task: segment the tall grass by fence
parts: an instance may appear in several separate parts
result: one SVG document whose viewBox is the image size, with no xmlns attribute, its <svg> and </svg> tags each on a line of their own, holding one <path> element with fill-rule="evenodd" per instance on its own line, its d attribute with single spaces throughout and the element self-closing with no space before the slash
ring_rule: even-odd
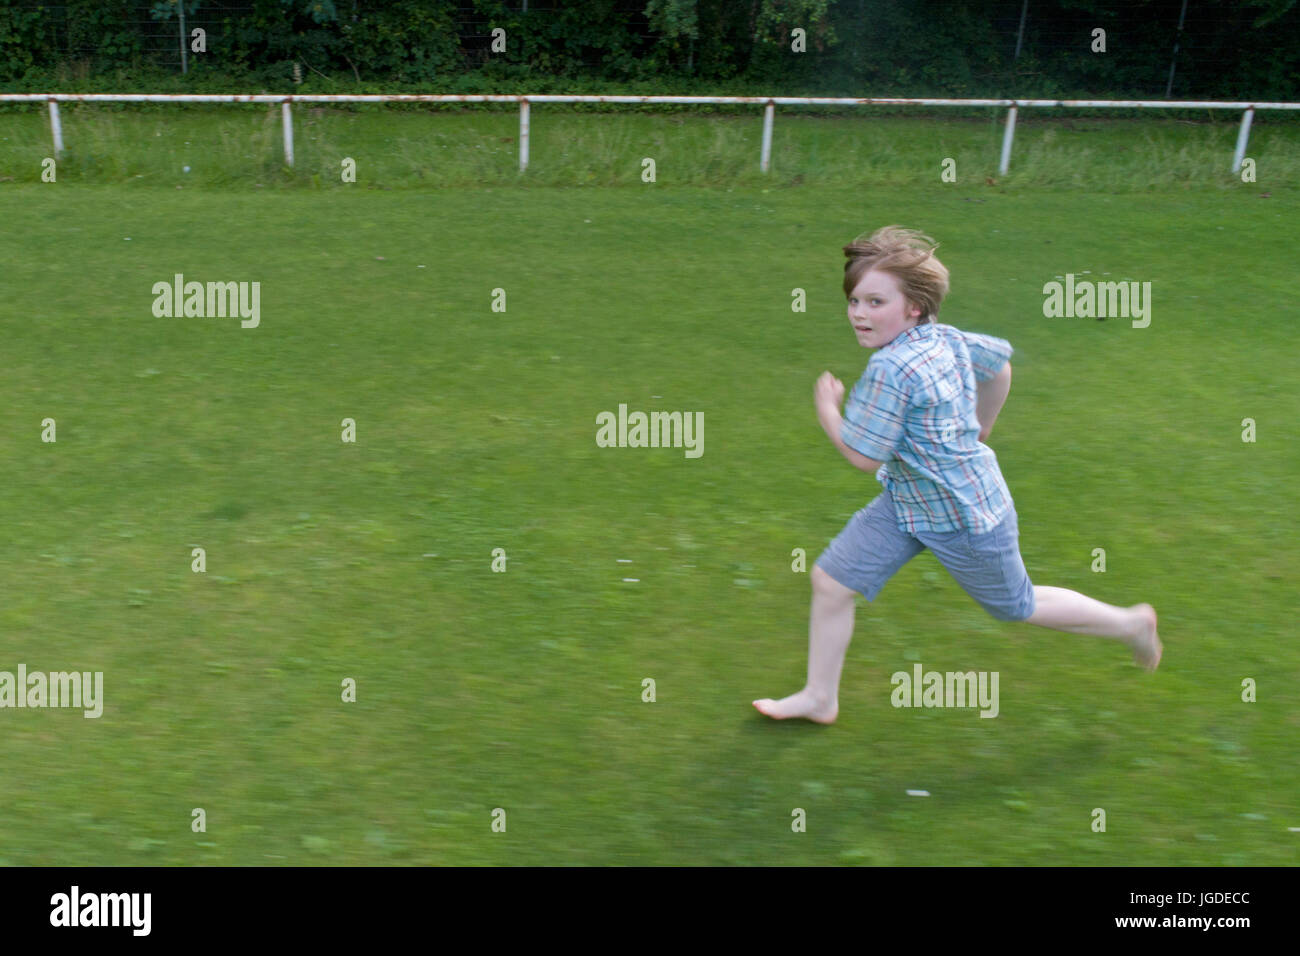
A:
<svg viewBox="0 0 1300 956">
<path fill-rule="evenodd" d="M 695 97 L 618 95 L 604 96 L 542 94 L 533 96 L 520 94 L 354 94 L 297 96 L 272 94 L 67 94 L 11 93 L 0 95 L 0 102 L 47 102 L 55 155 L 63 154 L 64 144 L 59 106 L 60 102 L 111 103 L 261 103 L 281 105 L 285 166 L 294 167 L 293 103 L 341 104 L 348 103 L 517 103 L 519 107 L 519 171 L 527 171 L 530 157 L 531 110 L 532 103 L 745 104 L 764 106 L 759 168 L 764 173 L 769 171 L 776 106 L 801 106 L 982 107 L 1007 109 L 998 174 L 1008 173 L 1019 109 L 1041 108 L 1084 109 L 1243 110 L 1231 170 L 1240 171 L 1256 110 L 1300 111 L 1300 103 L 1274 102 L 1095 100 L 1036 100 L 901 98 L 780 97 Z"/>
</svg>

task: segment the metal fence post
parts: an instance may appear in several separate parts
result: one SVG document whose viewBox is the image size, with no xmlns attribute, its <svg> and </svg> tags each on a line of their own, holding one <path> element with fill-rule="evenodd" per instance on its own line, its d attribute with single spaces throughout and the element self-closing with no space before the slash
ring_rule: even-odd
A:
<svg viewBox="0 0 1300 956">
<path fill-rule="evenodd" d="M 48 106 L 52 130 L 54 149 L 56 158 L 61 157 L 64 151 L 64 147 L 58 102 L 53 99 L 49 99 Z"/>
<path fill-rule="evenodd" d="M 182 64 L 182 71 L 184 75 L 188 72 L 187 65 L 187 35 L 185 27 L 185 0 L 179 0 L 178 6 L 179 10 L 180 45 Z"/>
<path fill-rule="evenodd" d="M 524 172 L 527 168 L 529 160 L 530 108 L 530 104 L 527 98 L 521 98 L 520 103 L 519 159 L 519 172 Z"/>
<path fill-rule="evenodd" d="M 294 166 L 294 152 L 291 107 L 290 101 L 286 100 L 282 102 L 283 134 L 285 165 L 291 168 Z"/>
<path fill-rule="evenodd" d="M 1008 170 L 1014 134 L 1017 112 L 1017 107 L 1013 104 L 1009 110 L 1007 118 L 1003 141 L 999 169 L 999 175 L 1006 175 Z"/>
<path fill-rule="evenodd" d="M 765 107 L 761 149 L 760 170 L 765 173 L 769 171 L 775 104 L 769 99 Z"/>
<path fill-rule="evenodd" d="M 1232 170 L 1234 174 L 1240 172 L 1247 146 L 1251 124 L 1253 119 L 1254 108 L 1250 107 L 1244 112 L 1240 128 L 1234 155 Z"/>
</svg>

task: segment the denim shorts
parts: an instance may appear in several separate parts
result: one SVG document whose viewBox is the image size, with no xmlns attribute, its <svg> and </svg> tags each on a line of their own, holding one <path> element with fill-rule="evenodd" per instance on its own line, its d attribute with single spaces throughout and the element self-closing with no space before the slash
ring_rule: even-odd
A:
<svg viewBox="0 0 1300 956">
<path fill-rule="evenodd" d="M 1014 507 L 996 528 L 977 535 L 965 530 L 942 533 L 923 531 L 911 534 L 899 528 L 890 491 L 885 490 L 868 505 L 857 512 L 821 555 L 815 564 L 843 586 L 862 593 L 868 601 L 874 600 L 887 581 L 910 559 L 927 547 L 964 590 L 994 618 L 1011 621 L 1024 620 L 1033 614 L 1035 607 L 1033 588 L 1019 551 L 1017 518 Z"/>
</svg>

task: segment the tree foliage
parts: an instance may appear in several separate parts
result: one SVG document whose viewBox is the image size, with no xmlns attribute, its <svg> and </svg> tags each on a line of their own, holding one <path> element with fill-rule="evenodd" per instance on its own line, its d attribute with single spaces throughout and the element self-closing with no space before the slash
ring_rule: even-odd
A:
<svg viewBox="0 0 1300 956">
<path fill-rule="evenodd" d="M 1175 64 L 1174 98 L 1300 99 L 1300 4 L 1295 0 L 1188 0 L 1183 31 L 1177 29 L 1182 0 L 1029 0 L 1021 54 L 1015 54 L 1023 0 L 529 0 L 458 0 L 185 0 L 187 27 L 206 30 L 206 52 L 189 58 L 193 85 L 217 74 L 240 88 L 288 88 L 297 73 L 316 85 L 432 89 L 478 84 L 486 91 L 570 87 L 746 90 L 761 93 L 903 96 L 1070 96 L 1163 98 L 1171 63 Z M 177 29 L 176 0 L 0 0 L 0 80 L 25 89 L 67 76 L 89 79 L 106 75 L 143 85 L 179 68 L 179 43 L 164 34 Z M 1097 29 L 1105 30 L 1106 52 L 1091 49 Z M 492 30 L 504 30 L 504 51 L 492 48 Z M 792 48 L 795 29 L 803 30 L 805 53 Z"/>
</svg>

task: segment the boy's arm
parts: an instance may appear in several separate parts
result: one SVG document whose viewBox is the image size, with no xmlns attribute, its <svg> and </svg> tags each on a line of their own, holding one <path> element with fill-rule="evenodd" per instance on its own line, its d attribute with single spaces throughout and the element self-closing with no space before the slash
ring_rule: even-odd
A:
<svg viewBox="0 0 1300 956">
<path fill-rule="evenodd" d="M 979 440 L 983 442 L 988 438 L 1008 395 L 1011 382 L 1011 365 L 1009 360 L 994 377 L 977 383 L 976 416 L 980 426 Z"/>
<path fill-rule="evenodd" d="M 824 431 L 840 453 L 854 466 L 873 475 L 884 463 L 861 454 L 845 444 L 841 435 L 843 422 L 840 407 L 845 391 L 843 383 L 827 372 L 821 376 L 815 387 L 815 396 L 818 419 Z"/>
<path fill-rule="evenodd" d="M 825 432 L 840 453 L 854 466 L 873 475 L 884 463 L 863 455 L 847 446 L 841 438 L 842 417 L 838 407 L 834 403 L 818 403 L 818 418 Z"/>
</svg>

